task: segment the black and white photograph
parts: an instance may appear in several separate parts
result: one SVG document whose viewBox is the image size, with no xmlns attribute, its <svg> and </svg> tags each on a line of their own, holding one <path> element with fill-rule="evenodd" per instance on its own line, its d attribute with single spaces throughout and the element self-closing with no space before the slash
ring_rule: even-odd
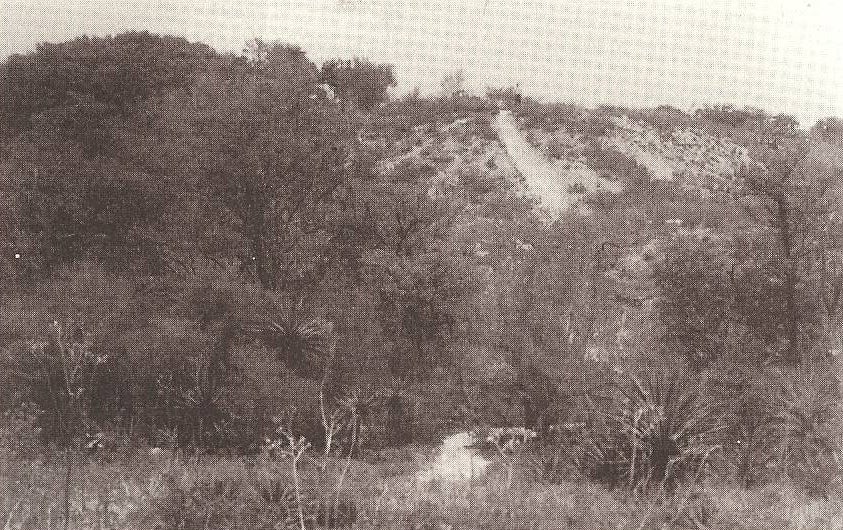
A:
<svg viewBox="0 0 843 530">
<path fill-rule="evenodd" d="M 843 530 L 843 1 L 828 0 L 0 0 L 0 530 Z"/>
</svg>

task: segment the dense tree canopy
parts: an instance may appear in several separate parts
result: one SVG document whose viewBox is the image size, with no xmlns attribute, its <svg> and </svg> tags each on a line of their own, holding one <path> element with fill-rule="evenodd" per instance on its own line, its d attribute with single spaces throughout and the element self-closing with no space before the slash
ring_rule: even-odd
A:
<svg viewBox="0 0 843 530">
<path fill-rule="evenodd" d="M 337 97 L 343 101 L 352 102 L 368 112 L 387 99 L 387 89 L 397 85 L 391 65 L 378 64 L 362 59 L 356 58 L 352 60 L 333 59 L 322 65 L 321 74 L 322 82 L 331 87 Z"/>
</svg>

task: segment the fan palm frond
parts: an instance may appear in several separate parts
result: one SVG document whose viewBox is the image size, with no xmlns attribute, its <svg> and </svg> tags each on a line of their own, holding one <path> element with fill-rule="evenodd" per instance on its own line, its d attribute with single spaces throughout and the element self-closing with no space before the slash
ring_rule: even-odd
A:
<svg viewBox="0 0 843 530">
<path fill-rule="evenodd" d="M 267 322 L 254 324 L 246 327 L 265 344 L 274 351 L 279 361 L 292 370 L 302 376 L 311 376 L 321 364 L 325 362 L 333 353 L 334 344 L 333 327 L 332 323 L 322 318 L 316 318 L 305 322 L 300 323 L 271 320 Z"/>
</svg>

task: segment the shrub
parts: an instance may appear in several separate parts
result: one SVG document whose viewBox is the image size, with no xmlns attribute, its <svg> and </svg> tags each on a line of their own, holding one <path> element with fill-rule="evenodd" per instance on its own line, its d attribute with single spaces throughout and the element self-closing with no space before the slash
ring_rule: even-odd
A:
<svg viewBox="0 0 843 530">
<path fill-rule="evenodd" d="M 88 331 L 83 325 L 71 322 L 65 326 L 54 320 L 44 340 L 32 340 L 28 345 L 18 344 L 18 351 L 11 352 L 11 366 L 15 371 L 25 398 L 36 405 L 37 425 L 48 439 L 66 447 L 81 443 L 83 437 L 92 433 L 95 428 L 92 412 L 95 406 L 95 393 L 101 368 L 107 361 L 107 356 L 93 351 Z"/>
<path fill-rule="evenodd" d="M 354 500 L 341 496 L 328 495 L 318 491 L 320 480 L 334 477 L 317 478 L 318 469 L 309 465 L 301 471 L 301 490 L 297 491 L 285 462 L 270 460 L 258 460 L 260 467 L 253 470 L 236 465 L 227 460 L 219 460 L 194 469 L 184 469 L 183 473 L 167 476 L 163 495 L 152 499 L 150 515 L 160 526 L 147 526 L 171 529 L 217 529 L 246 528 L 259 530 L 329 528 L 350 528 L 358 517 L 358 509 Z"/>
<path fill-rule="evenodd" d="M 773 372 L 768 369 L 760 369 L 756 364 L 743 362 L 733 354 L 715 362 L 705 373 L 707 392 L 714 399 L 727 404 L 726 422 L 728 426 L 724 442 L 725 468 L 721 473 L 734 476 L 742 488 L 755 487 L 764 481 L 776 458 L 776 446 L 781 426 L 775 417 L 776 390 L 771 383 Z"/>
<path fill-rule="evenodd" d="M 41 413 L 34 404 L 25 402 L 14 408 L 7 410 L 0 415 L 0 458 L 8 458 L 19 460 L 36 456 L 41 450 L 39 437 L 40 429 L 37 425 L 38 418 Z"/>
<path fill-rule="evenodd" d="M 166 495 L 155 501 L 152 512 L 164 528 L 185 529 L 225 529 L 235 527 L 269 530 L 298 528 L 298 520 L 295 508 L 295 499 L 289 486 L 270 479 L 266 484 L 246 484 L 240 477 L 224 480 L 198 480 L 193 483 L 184 484 L 170 478 Z"/>
<path fill-rule="evenodd" d="M 807 376 L 784 372 L 780 368 L 723 360 L 714 365 L 705 375 L 708 394 L 720 402 L 728 404 L 726 418 L 728 429 L 724 444 L 727 472 L 732 473 L 742 488 L 752 488 L 783 479 L 802 489 L 810 496 L 825 496 L 840 475 L 840 467 L 836 457 L 839 450 L 838 436 L 840 414 L 836 382 L 825 375 Z"/>
<path fill-rule="evenodd" d="M 812 496 L 826 496 L 833 483 L 839 478 L 840 466 L 835 456 L 839 453 L 838 435 L 839 431 L 839 396 L 835 388 L 826 380 L 813 374 L 802 381 L 785 378 L 779 389 L 774 420 L 779 426 L 780 466 L 792 481 L 803 488 Z"/>
<path fill-rule="evenodd" d="M 587 189 L 583 183 L 578 182 L 569 185 L 567 192 L 570 194 L 585 194 L 587 191 Z"/>
<path fill-rule="evenodd" d="M 719 446 L 725 426 L 721 406 L 712 402 L 702 394 L 700 384 L 689 376 L 686 370 L 661 366 L 646 375 L 630 375 L 612 385 L 612 393 L 598 402 L 592 400 L 592 424 L 587 426 L 584 439 L 578 457 L 580 467 L 592 478 L 611 486 L 627 485 L 634 488 L 673 484 L 682 479 L 698 479 L 713 453 Z"/>
</svg>

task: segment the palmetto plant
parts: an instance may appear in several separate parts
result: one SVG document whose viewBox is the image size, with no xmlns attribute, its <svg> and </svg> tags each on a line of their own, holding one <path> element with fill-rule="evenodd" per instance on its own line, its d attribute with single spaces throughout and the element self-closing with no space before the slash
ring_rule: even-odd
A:
<svg viewBox="0 0 843 530">
<path fill-rule="evenodd" d="M 226 409 L 229 393 L 226 388 L 212 383 L 201 363 L 197 363 L 194 372 L 189 374 L 169 374 L 165 377 L 159 377 L 157 381 L 157 391 L 163 399 L 168 414 L 172 419 L 170 427 L 172 431 L 170 443 L 182 448 L 192 444 L 202 448 L 221 443 L 226 435 L 227 424 L 231 418 Z"/>
<path fill-rule="evenodd" d="M 663 368 L 641 376 L 627 376 L 626 380 L 615 382 L 612 393 L 599 405 L 592 400 L 593 423 L 587 430 L 579 458 L 581 463 L 594 478 L 615 485 L 625 484 L 634 488 L 671 484 L 678 480 L 697 475 L 718 445 L 722 434 L 726 427 L 722 408 L 700 394 L 700 385 L 681 370 Z"/>
<path fill-rule="evenodd" d="M 327 360 L 332 353 L 333 329 L 332 323 L 324 319 L 319 317 L 301 322 L 295 318 L 278 321 L 272 320 L 251 324 L 246 330 L 251 332 L 265 344 L 274 350 L 279 361 L 296 373 L 303 376 L 312 375 L 315 369 Z"/>
</svg>

